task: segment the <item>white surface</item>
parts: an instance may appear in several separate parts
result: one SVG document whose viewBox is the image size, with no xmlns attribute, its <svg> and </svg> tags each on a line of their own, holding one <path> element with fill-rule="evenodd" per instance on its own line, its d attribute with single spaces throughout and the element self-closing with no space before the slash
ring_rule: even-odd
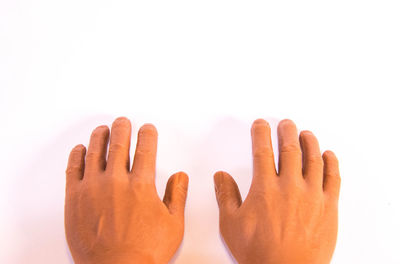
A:
<svg viewBox="0 0 400 264">
<path fill-rule="evenodd" d="M 78 143 L 87 144 L 91 130 L 101 124 L 110 124 L 115 117 L 125 115 L 133 121 L 135 141 L 138 127 L 146 122 L 154 122 L 159 132 L 157 183 L 159 194 L 163 195 L 167 179 L 174 171 L 183 170 L 191 176 L 186 214 L 186 231 L 184 241 L 174 263 L 232 263 L 218 233 L 218 217 L 212 178 L 215 170 L 224 169 L 231 173 L 239 183 L 242 196 L 246 196 L 251 179 L 250 124 L 255 118 L 263 117 L 272 122 L 274 129 L 279 118 L 292 118 L 300 129 L 312 129 L 319 139 L 322 149 L 332 149 L 339 156 L 342 179 L 339 237 L 333 263 L 400 263 L 399 247 L 400 227 L 399 119 L 400 57 L 400 9 L 398 0 L 280 1 L 120 1 L 0 0 L 0 120 L 1 124 L 0 225 L 0 263 L 51 263 L 72 264 L 65 242 L 63 224 L 64 172 L 69 150 Z"/>
</svg>

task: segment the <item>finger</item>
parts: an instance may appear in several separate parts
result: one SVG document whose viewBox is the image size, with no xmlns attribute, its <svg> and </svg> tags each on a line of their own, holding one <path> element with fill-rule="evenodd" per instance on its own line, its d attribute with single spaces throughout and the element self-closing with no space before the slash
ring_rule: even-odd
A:
<svg viewBox="0 0 400 264">
<path fill-rule="evenodd" d="M 328 195 L 332 197 L 336 200 L 338 199 L 339 195 L 341 180 L 339 171 L 339 167 L 338 160 L 335 154 L 331 151 L 326 151 L 323 153 L 324 169 L 324 179 L 323 184 L 324 190 Z"/>
<path fill-rule="evenodd" d="M 127 118 L 123 117 L 119 117 L 113 122 L 111 132 L 109 151 L 108 155 L 108 159 L 106 167 L 108 169 L 124 169 L 129 170 L 130 165 L 129 164 L 129 153 L 131 134 L 131 123 Z"/>
<path fill-rule="evenodd" d="M 235 212 L 242 204 L 242 200 L 240 192 L 236 183 L 232 177 L 227 172 L 219 171 L 214 174 L 214 178 L 215 190 L 217 200 L 220 211 L 220 213 L 225 214 L 231 214 Z"/>
<path fill-rule="evenodd" d="M 318 141 L 314 134 L 310 131 L 302 131 L 300 134 L 300 140 L 303 158 L 303 175 L 306 181 L 312 185 L 317 186 L 322 190 L 323 184 L 323 161 L 320 150 Z"/>
<path fill-rule="evenodd" d="M 279 156 L 279 176 L 282 177 L 283 176 L 292 179 L 299 177 L 302 173 L 302 156 L 296 126 L 292 120 L 286 119 L 280 122 L 278 126 L 278 134 Z"/>
<path fill-rule="evenodd" d="M 253 163 L 253 182 L 257 183 L 266 179 L 267 178 L 276 177 L 277 175 L 274 161 L 274 157 L 272 145 L 271 140 L 271 131 L 269 123 L 262 119 L 258 119 L 254 121 L 251 129 L 252 141 Z"/>
<path fill-rule="evenodd" d="M 187 194 L 188 186 L 188 182 L 189 180 L 187 174 L 183 172 L 178 172 L 171 176 L 168 181 L 163 201 L 169 210 L 171 214 L 176 214 L 182 216 L 184 215 L 184 212 Z"/>
<path fill-rule="evenodd" d="M 140 129 L 138 133 L 138 137 L 132 169 L 132 172 L 135 177 L 142 177 L 147 179 L 154 182 L 155 176 L 156 162 L 157 144 L 158 134 L 156 129 L 154 125 L 150 124 L 144 124 Z"/>
<path fill-rule="evenodd" d="M 107 148 L 109 137 L 109 128 L 106 126 L 99 126 L 92 132 L 88 149 L 86 156 L 86 161 L 85 172 L 96 172 L 104 170 L 106 166 L 106 158 Z M 91 174 L 86 174 L 89 175 Z"/>
<path fill-rule="evenodd" d="M 78 182 L 82 179 L 84 175 L 85 159 L 86 148 L 82 145 L 81 144 L 76 146 L 75 146 L 70 153 L 68 161 L 68 163 L 66 171 L 66 188 L 68 189 Z"/>
</svg>

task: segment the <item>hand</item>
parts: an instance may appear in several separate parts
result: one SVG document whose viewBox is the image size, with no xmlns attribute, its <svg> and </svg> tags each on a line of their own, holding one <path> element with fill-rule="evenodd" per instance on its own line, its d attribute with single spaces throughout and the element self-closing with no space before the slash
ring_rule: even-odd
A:
<svg viewBox="0 0 400 264">
<path fill-rule="evenodd" d="M 87 153 L 83 145 L 76 146 L 71 152 L 66 173 L 65 225 L 67 241 L 74 261 L 78 264 L 125 264 L 168 263 L 178 248 L 182 240 L 184 231 L 184 208 L 187 194 L 188 178 L 185 173 L 179 172 L 170 177 L 167 185 L 163 202 L 158 197 L 155 185 L 155 174 L 157 143 L 157 131 L 153 125 L 147 124 L 141 127 L 138 134 L 138 138 L 133 165 L 131 171 L 129 154 L 131 130 L 131 125 L 129 120 L 125 118 L 117 118 L 112 126 L 107 162 L 106 156 L 109 134 L 108 126 L 100 126 L 93 131 Z"/>
<path fill-rule="evenodd" d="M 321 156 L 317 139 L 310 131 L 302 131 L 299 141 L 295 124 L 289 120 L 282 120 L 278 127 L 279 155 L 279 173 L 276 172 L 269 125 L 265 120 L 259 119 L 254 122 L 251 130 L 252 138 L 253 162 L 253 177 L 251 186 L 246 200 L 242 203 L 241 196 L 237 185 L 231 176 L 225 172 L 217 172 L 214 176 L 216 195 L 220 210 L 220 231 L 226 243 L 233 255 L 240 264 L 314 264 L 324 264 L 330 262 L 336 243 L 338 219 L 338 200 L 340 181 L 338 162 L 333 152 L 327 151 Z"/>
</svg>

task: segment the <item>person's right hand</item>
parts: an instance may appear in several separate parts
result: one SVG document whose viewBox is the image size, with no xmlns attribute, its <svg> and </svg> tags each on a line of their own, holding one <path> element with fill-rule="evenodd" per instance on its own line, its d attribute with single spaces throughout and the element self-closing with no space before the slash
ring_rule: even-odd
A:
<svg viewBox="0 0 400 264">
<path fill-rule="evenodd" d="M 310 131 L 302 131 L 299 139 L 295 124 L 289 120 L 282 120 L 278 127 L 279 155 L 279 173 L 276 172 L 269 125 L 265 120 L 259 119 L 254 122 L 251 130 L 253 155 L 253 177 L 248 196 L 243 203 L 237 184 L 227 172 L 218 171 L 214 176 L 216 195 L 220 211 L 220 231 L 227 245 L 239 264 L 314 264 L 322 264 L 329 263 L 333 254 L 336 242 L 338 221 L 338 200 L 340 184 L 338 161 L 333 152 L 327 151 L 321 156 L 317 139 Z"/>
</svg>

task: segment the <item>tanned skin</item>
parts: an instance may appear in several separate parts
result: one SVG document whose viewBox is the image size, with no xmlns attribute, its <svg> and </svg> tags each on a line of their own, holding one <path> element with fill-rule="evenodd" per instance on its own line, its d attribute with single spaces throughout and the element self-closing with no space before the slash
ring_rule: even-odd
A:
<svg viewBox="0 0 400 264">
<path fill-rule="evenodd" d="M 73 258 L 76 264 L 125 264 L 154 263 L 161 264 L 168 263 L 175 253 L 182 241 L 184 230 L 184 210 L 188 185 L 188 178 L 185 173 L 179 172 L 171 176 L 168 181 L 163 201 L 158 197 L 155 185 L 155 177 L 157 142 L 158 133 L 155 127 L 149 123 L 144 125 L 139 129 L 134 161 L 131 169 L 129 154 L 131 135 L 131 122 L 126 118 L 118 118 L 113 123 L 109 140 L 109 128 L 105 126 L 97 127 L 92 133 L 87 151 L 83 145 L 78 145 L 71 151 L 66 172 L 65 228 L 67 241 Z M 107 161 L 106 155 L 109 144 Z"/>
<path fill-rule="evenodd" d="M 117 118 L 113 124 L 110 137 L 108 126 L 100 126 L 93 131 L 87 152 L 83 145 L 78 145 L 71 151 L 66 172 L 66 189 L 65 220 L 66 236 L 75 264 L 89 264 L 168 263 L 178 248 L 182 240 L 184 229 L 184 212 L 188 183 L 188 176 L 183 171 L 172 175 L 168 181 L 163 201 L 159 200 L 154 183 L 157 145 L 157 131 L 153 125 L 147 124 L 140 127 L 132 169 L 129 156 L 131 129 L 130 121 L 125 118 Z M 330 262 L 336 244 L 338 209 L 338 200 L 340 185 L 338 161 L 333 152 L 327 151 L 321 155 L 316 137 L 309 131 L 302 131 L 299 138 L 294 122 L 287 120 L 281 121 L 278 127 L 279 155 L 279 167 L 277 172 L 274 162 L 269 124 L 265 120 L 259 119 L 254 122 L 251 130 L 253 154 L 253 180 L 248 196 L 243 203 L 237 184 L 227 172 L 219 171 L 214 175 L 216 195 L 220 211 L 220 231 L 226 243 L 239 264 L 324 264 Z"/>
<path fill-rule="evenodd" d="M 338 200 L 340 184 L 338 161 L 333 152 L 327 150 L 321 155 L 317 138 L 309 131 L 302 131 L 299 137 L 295 124 L 290 120 L 284 120 L 279 123 L 278 130 L 279 154 L 279 167 L 277 172 L 275 167 L 273 151 L 271 141 L 271 130 L 269 125 L 264 119 L 258 119 L 253 124 L 251 129 L 253 157 L 253 174 L 252 183 L 247 197 L 243 202 L 237 185 L 233 178 L 227 173 L 222 171 L 217 172 L 214 176 L 216 195 L 220 210 L 220 231 L 232 254 L 239 264 L 326 264 L 330 262 L 336 243 L 338 223 Z"/>
</svg>

